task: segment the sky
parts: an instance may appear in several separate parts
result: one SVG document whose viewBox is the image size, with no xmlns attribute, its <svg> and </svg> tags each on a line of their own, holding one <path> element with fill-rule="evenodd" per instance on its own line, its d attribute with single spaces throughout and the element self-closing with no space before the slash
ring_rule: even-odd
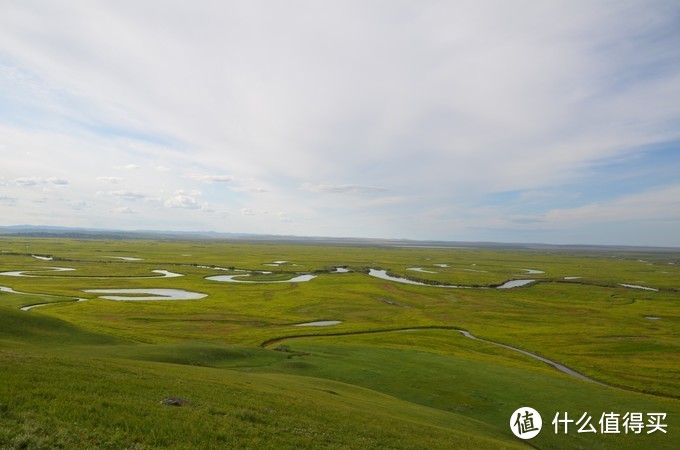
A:
<svg viewBox="0 0 680 450">
<path fill-rule="evenodd" d="M 680 4 L 676 0 L 456 1 L 343 0 L 307 1 L 114 0 L 80 1 L 0 0 L 0 226 L 24 224 L 132 230 L 208 231 L 309 236 L 396 238 L 429 240 L 680 246 Z"/>
</svg>

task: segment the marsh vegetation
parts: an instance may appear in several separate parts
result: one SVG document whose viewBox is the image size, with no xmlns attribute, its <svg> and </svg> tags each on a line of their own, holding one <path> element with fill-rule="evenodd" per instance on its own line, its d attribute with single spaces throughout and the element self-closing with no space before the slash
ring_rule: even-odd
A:
<svg viewBox="0 0 680 450">
<path fill-rule="evenodd" d="M 669 432 L 644 435 L 608 434 L 554 434 L 549 428 L 530 442 L 537 448 L 675 448 L 680 405 L 679 348 L 680 252 L 524 251 L 442 248 L 300 245 L 224 242 L 179 242 L 1 238 L 0 251 L 0 448 L 256 448 L 524 448 L 506 425 L 512 411 L 528 404 L 542 413 L 547 424 L 558 410 L 577 417 L 584 412 L 666 412 Z M 532 282 L 512 289 L 494 289 L 531 274 Z M 188 399 L 181 407 L 161 404 L 166 397 Z M 556 369 L 552 362 L 582 375 L 582 379 Z M 194 293 L 187 297 L 163 297 L 173 293 Z"/>
</svg>

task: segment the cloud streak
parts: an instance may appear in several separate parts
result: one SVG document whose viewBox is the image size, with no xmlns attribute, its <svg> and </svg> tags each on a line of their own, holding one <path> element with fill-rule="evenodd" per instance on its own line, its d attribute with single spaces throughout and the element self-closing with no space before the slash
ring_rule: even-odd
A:
<svg viewBox="0 0 680 450">
<path fill-rule="evenodd" d="M 100 194 L 122 200 L 133 201 L 146 200 L 150 198 L 147 194 L 138 191 L 117 190 L 111 191 L 100 192 Z"/>
<path fill-rule="evenodd" d="M 381 193 L 387 191 L 387 189 L 379 187 L 354 185 L 350 184 L 334 184 L 324 183 L 320 184 L 304 183 L 302 185 L 302 189 L 313 192 L 322 193 L 343 194 L 367 195 Z"/>
<path fill-rule="evenodd" d="M 192 175 L 191 178 L 204 182 L 209 183 L 230 183 L 234 181 L 233 177 L 226 175 Z"/>
<path fill-rule="evenodd" d="M 14 185 L 22 187 L 31 187 L 41 185 L 66 186 L 69 184 L 69 181 L 61 178 L 53 177 L 48 178 L 32 177 L 22 177 L 14 180 Z"/>
</svg>

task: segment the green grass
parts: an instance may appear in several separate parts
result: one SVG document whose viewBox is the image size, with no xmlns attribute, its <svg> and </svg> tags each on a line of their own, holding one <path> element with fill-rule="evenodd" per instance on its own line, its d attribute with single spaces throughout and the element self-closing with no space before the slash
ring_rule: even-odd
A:
<svg viewBox="0 0 680 450">
<path fill-rule="evenodd" d="M 533 406 L 543 414 L 544 431 L 528 444 L 540 448 L 675 448 L 680 391 L 679 347 L 680 253 L 504 251 L 457 249 L 394 248 L 218 242 L 175 242 L 0 238 L 0 271 L 35 270 L 66 266 L 77 270 L 39 278 L 0 277 L 0 284 L 28 294 L 0 294 L 0 448 L 501 448 L 527 445 L 512 435 L 507 424 L 511 413 L 521 406 Z M 576 416 L 588 411 L 596 426 L 601 413 L 610 412 L 667 412 L 669 433 L 638 436 L 590 434 L 554 435 L 550 422 L 557 411 Z M 84 290 L 108 288 L 177 288 L 209 294 L 205 299 L 186 301 L 119 302 L 100 299 Z M 579 381 L 522 354 L 465 338 L 454 330 L 388 331 L 417 327 L 465 328 L 477 336 L 516 347 L 550 358 L 617 389 Z M 385 269 L 402 276 L 447 284 L 491 286 L 510 279 L 533 278 L 542 282 L 520 289 L 453 289 L 405 285 L 369 277 L 365 272 L 368 267 Z M 204 279 L 210 275 L 237 274 L 198 266 L 216 266 L 274 273 L 243 278 L 274 281 L 289 279 L 297 273 L 316 272 L 319 276 L 310 282 L 257 284 L 223 283 Z M 192 406 L 179 408 L 159 404 L 162 399 L 171 395 L 190 398 Z M 330 327 L 295 327 L 296 323 L 339 319 L 343 323 Z M 178 278 L 147 278 L 157 268 L 186 275 Z M 321 336 L 286 340 L 264 349 L 259 346 L 268 340 L 309 334 Z M 659 288 L 657 292 L 620 287 L 619 282 Z M 326 273 L 336 266 L 350 267 L 354 273 Z M 39 303 L 51 303 L 26 312 L 18 308 Z M 51 255 L 54 261 L 39 261 L 30 254 Z M 139 257 L 142 261 L 120 261 L 110 256 Z M 411 266 L 438 272 L 433 274 L 408 271 Z M 525 275 L 523 268 L 543 270 L 544 274 Z M 265 265 L 276 260 L 291 261 L 276 268 Z"/>
<path fill-rule="evenodd" d="M 287 342 L 291 350 L 308 354 L 277 363 L 275 367 L 283 372 L 336 380 L 365 387 L 415 403 L 464 415 L 492 425 L 504 423 L 522 401 L 541 412 L 545 421 L 549 422 L 557 412 L 567 411 L 573 416 L 587 411 L 598 418 L 603 412 L 616 411 L 625 412 L 640 409 L 646 411 L 665 411 L 673 414 L 671 421 L 679 417 L 678 401 L 606 388 L 558 374 L 550 367 L 520 354 L 467 339 L 454 331 L 440 331 L 430 330 L 406 332 L 418 336 L 404 345 L 403 332 L 348 336 L 342 337 L 342 344 L 331 338 L 305 338 Z M 623 436 L 566 436 L 543 433 L 531 442 L 542 447 L 585 447 L 592 448 L 625 447 L 631 437 Z M 662 436 L 652 436 L 644 441 L 645 445 L 672 448 L 674 444 Z"/>
<path fill-rule="evenodd" d="M 341 383 L 286 375 L 260 375 L 181 365 L 88 358 L 86 365 L 81 358 L 56 357 L 35 354 L 30 356 L 2 351 L 0 373 L 4 381 L 0 388 L 0 443 L 7 448 L 353 448 L 403 447 L 406 442 L 409 448 L 512 447 L 513 443 L 491 428 L 464 417 L 417 406 L 368 390 Z M 162 406 L 161 400 L 169 396 L 180 396 L 191 401 L 190 407 Z"/>
</svg>

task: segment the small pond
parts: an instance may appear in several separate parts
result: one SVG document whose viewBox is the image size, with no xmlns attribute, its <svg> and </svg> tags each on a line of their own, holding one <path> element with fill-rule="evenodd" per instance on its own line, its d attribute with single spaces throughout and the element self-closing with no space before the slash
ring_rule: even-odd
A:
<svg viewBox="0 0 680 450">
<path fill-rule="evenodd" d="M 512 280 L 507 282 L 500 286 L 498 286 L 498 289 L 506 289 L 519 287 L 524 286 L 531 283 L 535 281 L 536 280 L 530 279 L 526 279 L 528 280 Z"/>
<path fill-rule="evenodd" d="M 48 257 L 36 255 L 31 255 L 33 258 L 45 261 L 52 261 L 53 259 L 53 257 Z"/>
<path fill-rule="evenodd" d="M 342 321 L 334 320 L 331 320 L 327 321 L 319 321 L 311 322 L 296 324 L 293 326 L 329 326 L 336 325 L 342 323 Z"/>
</svg>

